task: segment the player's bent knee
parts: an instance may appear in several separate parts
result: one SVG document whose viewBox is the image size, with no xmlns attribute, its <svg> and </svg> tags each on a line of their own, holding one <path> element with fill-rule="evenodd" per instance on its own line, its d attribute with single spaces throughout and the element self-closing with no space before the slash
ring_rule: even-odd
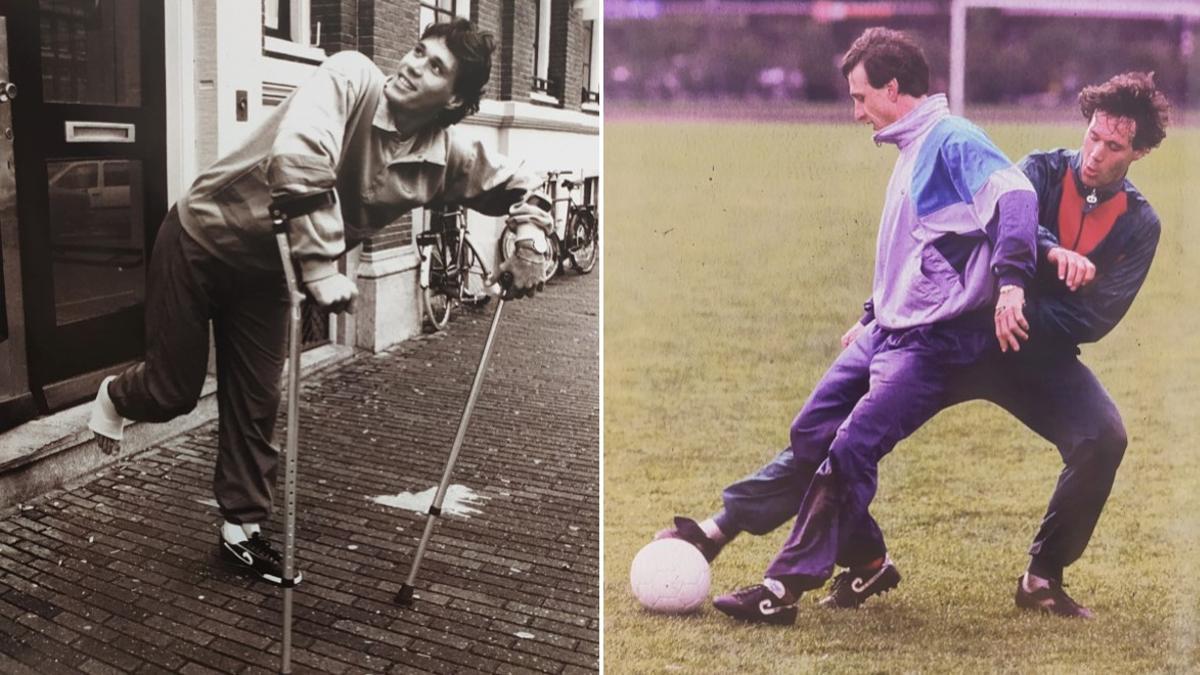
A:
<svg viewBox="0 0 1200 675">
<path fill-rule="evenodd" d="M 868 453 L 862 448 L 853 444 L 835 443 L 829 450 L 827 463 L 823 465 L 822 469 L 828 468 L 831 473 L 837 476 L 842 480 L 857 480 L 872 472 L 873 466 Z"/>
<path fill-rule="evenodd" d="M 829 439 L 821 437 L 811 429 L 799 424 L 798 420 L 791 425 L 789 437 L 792 461 L 804 464 L 818 464 L 825 459 L 829 451 Z"/>
<path fill-rule="evenodd" d="M 1089 431 L 1082 441 L 1063 456 L 1066 463 L 1078 466 L 1090 465 L 1106 467 L 1114 470 L 1120 465 L 1128 444 L 1127 433 L 1119 418 L 1109 418 Z"/>
<path fill-rule="evenodd" d="M 1119 418 L 1113 418 L 1101 431 L 1098 446 L 1100 453 L 1105 461 L 1115 466 L 1120 464 L 1128 444 L 1128 438 L 1125 428 Z"/>
<path fill-rule="evenodd" d="M 160 401 L 156 409 L 152 411 L 151 419 L 146 421 L 156 423 L 162 423 L 190 413 L 197 407 L 198 400 L 194 398 L 184 399 Z"/>
</svg>

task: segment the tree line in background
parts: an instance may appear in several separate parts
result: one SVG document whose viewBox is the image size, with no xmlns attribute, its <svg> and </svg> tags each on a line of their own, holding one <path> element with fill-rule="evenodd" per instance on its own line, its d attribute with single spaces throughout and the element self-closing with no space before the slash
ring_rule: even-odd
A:
<svg viewBox="0 0 1200 675">
<path fill-rule="evenodd" d="M 720 98 L 809 101 L 844 100 L 846 87 L 839 68 L 840 55 L 870 22 L 857 20 L 823 23 L 799 16 L 740 16 L 670 15 L 652 19 L 607 21 L 605 27 L 606 101 L 648 101 Z M 1131 70 L 1155 71 L 1157 82 L 1177 105 L 1200 105 L 1200 93 L 1189 100 L 1188 92 L 1200 92 L 1200 52 L 1195 43 L 1198 27 L 1179 19 L 1145 20 L 1006 15 L 998 10 L 974 10 L 968 14 L 966 81 L 966 98 L 971 103 L 1057 106 L 1074 99 L 1081 86 L 1102 81 L 1116 73 Z M 896 18 L 886 25 L 911 32 L 922 42 L 933 71 L 933 91 L 946 91 L 949 71 L 949 16 Z"/>
</svg>

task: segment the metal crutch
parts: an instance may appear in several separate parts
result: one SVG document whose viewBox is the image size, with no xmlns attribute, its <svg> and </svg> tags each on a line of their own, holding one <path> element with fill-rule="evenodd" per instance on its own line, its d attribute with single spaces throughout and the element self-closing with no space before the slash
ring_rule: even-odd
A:
<svg viewBox="0 0 1200 675">
<path fill-rule="evenodd" d="M 427 514 L 424 530 L 408 575 L 393 600 L 402 607 L 412 607 L 414 603 L 414 584 L 437 518 L 441 516 L 442 506 L 454 466 L 459 455 L 490 357 L 505 300 L 505 296 L 513 281 L 512 273 L 504 272 L 499 279 L 501 290 L 481 356 L 446 465 L 439 485 Z M 520 189 L 507 193 L 513 202 L 528 201 L 549 213 L 552 204 L 544 197 Z"/>
<path fill-rule="evenodd" d="M 408 575 L 395 597 L 395 602 L 404 607 L 412 607 L 414 603 L 414 583 L 437 518 L 441 515 L 444 498 L 448 488 L 452 472 L 462 446 L 472 413 L 481 388 L 483 379 L 490 357 L 505 301 L 502 293 L 498 299 L 497 304 L 483 348 L 480 362 L 475 374 L 469 395 L 465 404 L 455 438 L 440 483 L 428 512 L 422 537 L 419 543 Z M 513 281 L 510 273 L 506 272 L 501 276 L 500 285 L 506 291 Z"/>
<path fill-rule="evenodd" d="M 298 405 L 300 374 L 301 306 L 305 296 L 299 290 L 288 234 L 288 220 L 307 214 L 336 203 L 336 192 L 331 190 L 278 198 L 270 206 L 270 214 L 289 293 L 288 352 L 286 452 L 285 461 L 285 517 L 283 575 L 280 584 L 283 588 L 283 613 L 281 663 L 280 673 L 291 673 L 291 664 L 293 602 L 292 590 L 295 585 L 295 519 L 298 437 Z"/>
</svg>

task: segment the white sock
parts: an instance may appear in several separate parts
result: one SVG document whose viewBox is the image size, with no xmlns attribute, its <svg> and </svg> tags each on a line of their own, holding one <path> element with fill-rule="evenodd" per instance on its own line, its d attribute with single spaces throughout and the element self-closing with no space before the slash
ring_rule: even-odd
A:
<svg viewBox="0 0 1200 675">
<path fill-rule="evenodd" d="M 1049 580 L 1042 578 L 1027 571 L 1024 576 L 1022 584 L 1025 590 L 1031 592 L 1041 588 L 1047 588 L 1050 584 Z"/>
<path fill-rule="evenodd" d="M 245 523 L 240 526 L 244 532 L 246 537 L 248 538 L 252 537 L 256 534 L 260 533 L 260 528 L 259 524 L 255 523 Z"/>
<path fill-rule="evenodd" d="M 709 518 L 699 523 L 700 528 L 702 529 L 708 538 L 718 543 L 726 543 L 728 538 L 713 519 Z"/>
<path fill-rule="evenodd" d="M 788 592 L 784 584 L 780 580 L 768 577 L 763 579 L 763 585 L 769 590 L 778 598 L 782 600 Z"/>
<path fill-rule="evenodd" d="M 108 392 L 108 385 L 116 376 L 108 376 L 101 383 L 91 409 L 88 427 L 95 433 L 113 440 L 122 441 L 124 427 L 129 424 L 129 420 L 125 419 L 117 412 Z"/>
<path fill-rule="evenodd" d="M 223 539 L 231 544 L 237 544 L 246 541 L 248 537 L 242 525 L 231 523 L 227 521 L 222 524 L 221 532 Z"/>
</svg>

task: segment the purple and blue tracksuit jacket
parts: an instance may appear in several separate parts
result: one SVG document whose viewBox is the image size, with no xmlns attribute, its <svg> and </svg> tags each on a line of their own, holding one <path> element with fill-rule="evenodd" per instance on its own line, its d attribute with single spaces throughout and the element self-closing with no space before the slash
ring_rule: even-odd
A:
<svg viewBox="0 0 1200 675">
<path fill-rule="evenodd" d="M 928 96 L 916 109 L 874 135 L 875 142 L 896 144 L 900 151 L 889 184 L 879 228 L 872 297 L 864 323 L 874 318 L 880 327 L 894 331 L 945 321 L 994 302 L 999 285 L 1012 284 L 1024 287 L 1036 270 L 1036 194 L 1028 179 L 975 125 L 948 112 L 945 95 Z"/>
</svg>

